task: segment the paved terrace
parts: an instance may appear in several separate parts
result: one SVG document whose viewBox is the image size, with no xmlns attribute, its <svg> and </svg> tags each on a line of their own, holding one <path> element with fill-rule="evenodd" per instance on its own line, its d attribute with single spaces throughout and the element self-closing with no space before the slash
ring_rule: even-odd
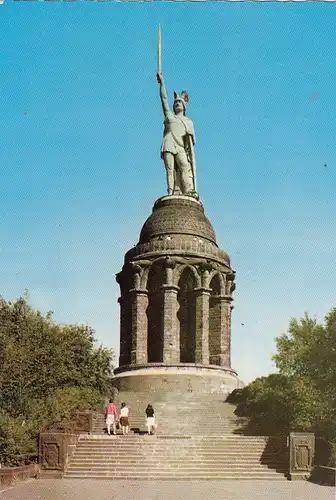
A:
<svg viewBox="0 0 336 500">
<path fill-rule="evenodd" d="M 203 500 L 214 498 L 222 500 L 336 500 L 336 489 L 332 487 L 321 486 L 303 481 L 292 482 L 288 481 L 281 482 L 255 481 L 132 481 L 119 480 L 115 481 L 101 480 L 32 480 L 0 492 L 0 500 L 131 500 Z"/>
</svg>

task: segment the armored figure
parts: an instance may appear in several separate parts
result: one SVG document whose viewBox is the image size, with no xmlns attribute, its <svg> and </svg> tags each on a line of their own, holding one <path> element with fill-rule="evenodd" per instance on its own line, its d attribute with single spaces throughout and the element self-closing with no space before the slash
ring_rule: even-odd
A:
<svg viewBox="0 0 336 500">
<path fill-rule="evenodd" d="M 157 79 L 160 85 L 160 94 L 164 116 L 164 134 L 161 149 L 161 157 L 165 164 L 167 180 L 168 195 L 177 194 L 191 195 L 197 197 L 196 188 L 196 170 L 194 150 L 195 139 L 195 135 L 192 121 L 186 115 L 186 106 L 188 102 L 188 95 L 186 91 L 182 91 L 180 96 L 174 91 L 174 95 L 173 112 L 169 107 L 168 100 L 162 72 L 157 72 Z"/>
</svg>

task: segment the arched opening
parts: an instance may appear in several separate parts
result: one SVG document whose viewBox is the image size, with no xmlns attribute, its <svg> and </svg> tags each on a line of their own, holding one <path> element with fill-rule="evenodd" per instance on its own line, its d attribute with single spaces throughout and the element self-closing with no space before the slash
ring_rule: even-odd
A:
<svg viewBox="0 0 336 500">
<path fill-rule="evenodd" d="M 160 265 L 153 265 L 149 272 L 147 285 L 148 293 L 148 306 L 147 310 L 148 326 L 147 351 L 148 362 L 163 362 L 163 293 L 161 289 L 162 284 L 165 282 L 165 271 Z"/>
<path fill-rule="evenodd" d="M 196 337 L 196 302 L 194 289 L 195 289 L 197 285 L 195 277 L 189 267 L 185 268 L 180 277 L 178 285 L 179 289 L 177 300 L 178 300 L 179 308 L 177 315 L 180 333 L 180 363 L 195 363 Z"/>
<path fill-rule="evenodd" d="M 221 303 L 220 299 L 221 291 L 221 284 L 219 275 L 215 274 L 211 280 L 210 285 L 211 292 L 209 302 L 209 360 L 211 364 L 220 365 L 220 349 L 221 327 Z"/>
</svg>

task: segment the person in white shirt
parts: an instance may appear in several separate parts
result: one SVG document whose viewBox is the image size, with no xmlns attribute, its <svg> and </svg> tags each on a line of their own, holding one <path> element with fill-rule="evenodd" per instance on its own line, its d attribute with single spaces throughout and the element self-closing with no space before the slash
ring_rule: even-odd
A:
<svg viewBox="0 0 336 500">
<path fill-rule="evenodd" d="M 129 413 L 129 409 L 124 402 L 122 404 L 121 402 L 120 417 L 120 426 L 122 427 L 122 431 L 123 435 L 128 434 L 129 430 L 129 421 L 128 417 Z"/>
</svg>

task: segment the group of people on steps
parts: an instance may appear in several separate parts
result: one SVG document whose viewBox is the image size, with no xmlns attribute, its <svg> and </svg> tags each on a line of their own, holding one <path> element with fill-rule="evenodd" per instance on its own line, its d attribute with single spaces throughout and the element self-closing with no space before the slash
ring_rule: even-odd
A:
<svg viewBox="0 0 336 500">
<path fill-rule="evenodd" d="M 115 436 L 118 422 L 122 430 L 122 435 L 127 435 L 129 432 L 129 407 L 123 402 L 121 403 L 120 412 L 119 412 L 117 407 L 111 398 L 108 404 L 105 411 L 107 432 L 111 436 L 111 426 L 113 435 Z M 145 410 L 146 418 L 146 423 L 148 434 L 150 435 L 154 434 L 154 430 L 156 426 L 155 421 L 155 415 L 153 406 L 150 404 L 148 404 Z"/>
</svg>

